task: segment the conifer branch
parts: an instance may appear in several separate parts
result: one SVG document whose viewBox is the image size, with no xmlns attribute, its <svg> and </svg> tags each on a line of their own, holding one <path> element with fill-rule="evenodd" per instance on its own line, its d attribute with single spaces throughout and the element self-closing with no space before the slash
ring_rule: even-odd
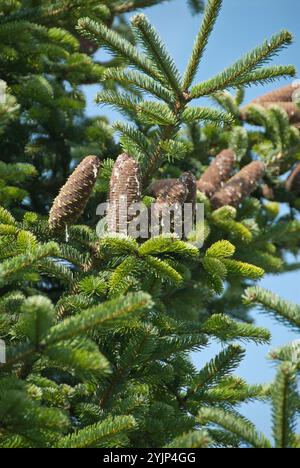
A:
<svg viewBox="0 0 300 468">
<path fill-rule="evenodd" d="M 180 78 L 178 71 L 173 60 L 167 52 L 165 47 L 154 28 L 150 24 L 144 14 L 139 14 L 132 18 L 132 23 L 134 30 L 146 53 L 160 71 L 164 77 L 164 81 L 168 87 L 171 87 L 178 97 L 181 97 Z"/>
<path fill-rule="evenodd" d="M 235 79 L 235 86 L 263 85 L 269 84 L 270 83 L 274 83 L 278 78 L 289 77 L 296 77 L 296 70 L 294 66 L 290 65 L 285 66 L 274 66 L 266 67 L 256 71 L 250 72 L 239 78 Z"/>
<path fill-rule="evenodd" d="M 273 434 L 275 441 L 276 448 L 292 448 L 294 440 L 294 436 L 296 427 L 296 414 L 298 406 L 299 397 L 297 391 L 297 386 L 296 369 L 291 363 L 285 362 L 280 367 L 274 384 L 271 391 L 273 406 L 273 412 L 272 416 L 273 422 Z"/>
<path fill-rule="evenodd" d="M 226 349 L 219 354 L 206 365 L 197 375 L 194 379 L 189 390 L 188 389 L 187 399 L 195 393 L 199 391 L 201 392 L 210 387 L 219 383 L 223 378 L 231 373 L 240 363 L 245 355 L 245 351 L 240 346 L 236 345 L 231 345 Z"/>
<path fill-rule="evenodd" d="M 115 32 L 106 27 L 103 23 L 96 22 L 87 18 L 81 18 L 78 23 L 78 30 L 83 36 L 95 41 L 107 49 L 112 53 L 120 56 L 131 64 L 136 66 L 140 70 L 161 81 L 162 78 L 153 62 L 138 52 L 136 48 L 128 41 Z"/>
<path fill-rule="evenodd" d="M 74 434 L 65 437 L 59 440 L 57 444 L 57 448 L 91 448 L 99 447 L 106 448 L 108 444 L 114 447 L 114 440 L 117 447 L 118 445 L 118 438 L 129 431 L 136 430 L 137 424 L 132 416 L 117 416 L 113 418 L 111 417 L 101 422 L 76 431 Z"/>
<path fill-rule="evenodd" d="M 111 68 L 106 71 L 103 79 L 114 80 L 124 85 L 131 85 L 143 90 L 152 95 L 158 98 L 163 100 L 167 103 L 172 103 L 174 100 L 174 96 L 171 91 L 151 77 L 133 70 Z"/>
<path fill-rule="evenodd" d="M 262 448 L 266 449 L 271 448 L 271 444 L 265 437 L 265 436 L 257 432 L 254 425 L 249 421 L 241 417 L 234 413 L 229 412 L 219 408 L 204 408 L 199 411 L 198 419 L 201 424 L 208 422 L 216 424 L 238 436 L 242 440 L 247 444 L 254 448 Z"/>
<path fill-rule="evenodd" d="M 50 242 L 44 245 L 39 246 L 31 252 L 24 254 L 17 255 L 14 257 L 3 262 L 0 266 L 0 284 L 4 285 L 14 281 L 16 281 L 18 274 L 29 267 L 35 264 L 42 259 L 50 256 L 59 255 L 59 250 L 58 245 L 54 242 Z"/>
<path fill-rule="evenodd" d="M 213 78 L 194 87 L 191 92 L 192 98 L 197 98 L 234 86 L 241 84 L 241 79 L 244 79 L 244 85 L 246 82 L 251 83 L 251 74 L 248 81 L 247 78 L 247 74 L 255 72 L 258 67 L 263 65 L 273 57 L 278 52 L 284 47 L 288 45 L 292 42 L 292 35 L 287 31 L 282 31 L 282 32 L 272 37 L 270 41 L 265 43 L 248 54 L 244 58 L 239 60 L 220 74 Z M 294 76 L 295 70 L 288 67 L 286 71 L 287 75 L 292 71 Z M 273 71 L 271 67 L 270 74 L 272 76 Z M 266 69 L 265 80 L 267 75 L 267 71 Z"/>
<path fill-rule="evenodd" d="M 123 1 L 120 5 L 114 5 L 113 7 L 113 11 L 117 14 L 121 14 L 130 12 L 138 8 L 144 8 L 153 6 L 159 3 L 161 3 L 161 0 L 128 0 L 127 1 Z M 163 1 L 170 1 L 168 0 L 162 0 Z"/>
<path fill-rule="evenodd" d="M 174 439 L 171 443 L 166 446 L 166 448 L 197 448 L 201 449 L 208 448 L 212 441 L 210 437 L 208 432 L 204 431 L 191 431 L 184 434 Z"/>
<path fill-rule="evenodd" d="M 284 321 L 289 324 L 293 326 L 300 327 L 300 307 L 288 301 L 281 299 L 278 295 L 260 287 L 253 287 L 246 290 L 244 298 L 247 304 L 258 304 L 262 306 L 262 310 L 273 313 L 279 319 Z"/>
<path fill-rule="evenodd" d="M 182 118 L 183 122 L 188 123 L 192 123 L 196 121 L 200 121 L 200 120 L 213 122 L 219 124 L 224 124 L 222 123 L 229 124 L 233 123 L 234 118 L 231 114 L 216 110 L 216 109 L 201 107 L 189 107 L 184 110 L 182 114 Z"/>
<path fill-rule="evenodd" d="M 45 341 L 46 345 L 52 345 L 61 341 L 67 340 L 79 335 L 84 335 L 85 332 L 97 327 L 114 326 L 122 321 L 134 316 L 137 312 L 141 312 L 151 307 L 152 303 L 149 295 L 144 293 L 137 293 L 135 294 L 130 294 L 123 298 L 115 299 L 86 310 L 82 312 L 78 315 L 70 318 L 52 328 Z"/>
<path fill-rule="evenodd" d="M 185 90 L 189 89 L 194 79 L 208 42 L 209 38 L 214 26 L 221 8 L 222 4 L 222 0 L 208 0 L 204 13 L 204 17 L 193 48 L 192 55 L 187 66 L 183 80 L 182 88 Z"/>
<path fill-rule="evenodd" d="M 205 322 L 201 327 L 201 331 L 209 335 L 213 335 L 217 337 L 222 341 L 240 340 L 243 341 L 252 341 L 256 343 L 265 343 L 269 342 L 271 336 L 269 332 L 265 329 L 254 326 L 250 324 L 244 324 L 236 322 L 232 320 L 228 317 L 220 314 L 214 315 Z"/>
<path fill-rule="evenodd" d="M 133 115 L 137 112 L 137 107 L 139 103 L 139 99 L 133 99 L 132 96 L 118 93 L 115 91 L 103 91 L 98 93 L 95 100 L 99 104 L 106 104 L 110 105 L 114 108 L 126 114 Z"/>
</svg>

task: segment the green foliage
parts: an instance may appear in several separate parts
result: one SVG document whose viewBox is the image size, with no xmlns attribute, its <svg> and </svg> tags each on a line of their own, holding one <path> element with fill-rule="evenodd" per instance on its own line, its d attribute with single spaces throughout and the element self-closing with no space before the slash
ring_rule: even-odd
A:
<svg viewBox="0 0 300 468">
<path fill-rule="evenodd" d="M 264 82 L 273 80 L 278 76 L 286 75 L 289 76 L 295 76 L 295 69 L 289 66 L 277 68 L 278 67 L 259 68 L 266 63 L 279 51 L 284 47 L 288 45 L 292 42 L 292 35 L 287 31 L 283 31 L 274 36 L 267 42 L 256 48 L 234 64 L 215 77 L 208 81 L 200 84 L 193 87 L 192 92 L 192 96 L 196 98 L 235 86 L 246 85 L 251 83 Z"/>
<path fill-rule="evenodd" d="M 300 307 L 297 305 L 282 299 L 277 295 L 271 292 L 260 287 L 254 287 L 246 290 L 245 295 L 245 299 L 246 303 L 251 304 L 256 304 L 261 305 L 263 309 L 276 315 L 276 317 L 282 320 L 293 326 L 300 327 Z"/>
<path fill-rule="evenodd" d="M 264 392 L 272 406 L 272 432 L 274 443 L 274 448 L 297 448 L 298 440 L 296 433 L 297 419 L 297 415 L 299 403 L 299 392 L 297 386 L 297 375 L 300 369 L 296 367 L 299 362 L 298 344 L 297 342 L 272 353 L 271 358 L 281 361 L 275 380 Z M 213 438 L 214 430 L 211 429 L 211 424 L 220 426 L 224 430 L 228 431 L 233 435 L 238 436 L 238 440 L 247 446 L 255 448 L 272 448 L 271 442 L 263 435 L 258 433 L 252 423 L 236 414 L 217 408 L 201 408 L 198 416 L 200 424 L 206 428 Z M 215 444 L 218 445 L 219 439 L 219 433 L 216 434 Z M 225 358 L 225 352 L 222 360 L 216 362 L 217 366 Z M 212 439 L 211 445 L 215 445 Z M 210 375 L 208 372 L 208 379 Z"/>
<path fill-rule="evenodd" d="M 299 397 L 297 393 L 297 380 L 294 366 L 290 363 L 286 362 L 280 366 L 277 377 L 271 391 L 273 406 L 273 431 L 276 448 L 291 448 L 293 445 L 296 426 L 296 419 Z"/>
<path fill-rule="evenodd" d="M 123 446 L 126 442 L 126 432 L 130 431 L 136 428 L 137 424 L 132 416 L 119 416 L 114 418 L 110 418 L 99 423 L 80 430 L 70 436 L 61 439 L 57 444 L 57 448 L 91 448 L 111 447 L 118 447 Z"/>
<path fill-rule="evenodd" d="M 183 81 L 183 88 L 188 89 L 191 85 L 193 81 L 203 55 L 207 45 L 209 37 L 212 31 L 222 4 L 222 0 L 209 0 L 206 7 L 202 24 L 194 45 L 193 52 L 186 70 L 185 75 Z"/>
<path fill-rule="evenodd" d="M 228 412 L 221 409 L 215 408 L 204 408 L 200 410 L 198 418 L 200 423 L 204 424 L 208 421 L 212 423 L 216 424 L 238 436 L 238 438 L 244 442 L 249 446 L 253 448 L 271 448 L 270 442 L 262 435 L 257 432 L 254 425 L 248 421 L 243 418 L 237 416 L 237 414 Z"/>
</svg>

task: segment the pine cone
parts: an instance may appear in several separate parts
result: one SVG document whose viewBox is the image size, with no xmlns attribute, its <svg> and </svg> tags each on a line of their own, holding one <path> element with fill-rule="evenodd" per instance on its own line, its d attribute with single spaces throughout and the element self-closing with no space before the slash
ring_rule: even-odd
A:
<svg viewBox="0 0 300 468">
<path fill-rule="evenodd" d="M 187 188 L 187 195 L 185 201 L 185 203 L 191 203 L 195 205 L 197 197 L 197 182 L 195 176 L 191 173 L 193 172 L 186 172 L 181 175 L 179 179 Z"/>
<path fill-rule="evenodd" d="M 174 180 L 176 181 L 159 194 L 156 201 L 157 204 L 165 204 L 169 206 L 176 204 L 183 205 L 187 198 L 189 194 L 189 187 L 185 177 L 188 173 L 184 173 L 179 179 Z"/>
<path fill-rule="evenodd" d="M 197 184 L 198 189 L 205 194 L 209 198 L 213 196 L 215 192 L 219 190 L 222 186 L 225 181 L 227 181 L 231 174 L 235 161 L 235 155 L 233 151 L 229 149 L 223 151 L 214 159 Z"/>
<path fill-rule="evenodd" d="M 239 173 L 238 173 L 230 179 L 226 185 L 212 197 L 211 201 L 213 208 L 217 209 L 223 206 L 229 205 L 234 207 L 238 207 L 242 201 L 250 195 L 256 188 L 265 171 L 265 165 L 261 162 L 255 161 L 244 167 Z"/>
<path fill-rule="evenodd" d="M 100 160 L 95 156 L 88 156 L 80 163 L 69 178 L 65 185 L 61 189 L 52 206 L 49 217 L 49 224 L 52 229 L 60 229 L 75 222 L 80 217 L 84 210 L 96 181 L 100 167 Z"/>
<path fill-rule="evenodd" d="M 152 182 L 148 188 L 147 191 L 148 194 L 153 197 L 156 198 L 167 190 L 171 188 L 177 181 L 177 179 L 173 178 L 169 178 L 171 179 L 163 179 Z"/>
<path fill-rule="evenodd" d="M 136 160 L 127 153 L 122 153 L 117 159 L 114 166 L 110 182 L 109 206 L 108 215 L 108 230 L 111 232 L 127 234 L 127 226 L 134 217 L 128 215 L 128 209 L 133 203 L 137 203 L 141 201 L 141 174 L 140 167 Z"/>
<path fill-rule="evenodd" d="M 187 187 L 188 193 L 187 197 L 185 202 L 190 203 L 196 203 L 197 187 L 196 180 L 194 176 L 191 172 L 186 172 L 181 175 L 179 179 L 172 178 L 155 181 L 148 187 L 147 192 L 149 195 L 158 198 L 172 192 L 172 187 L 176 184 L 181 183 Z"/>
<path fill-rule="evenodd" d="M 295 194 L 300 195 L 300 165 L 299 163 L 291 173 L 289 177 L 286 182 L 286 190 L 290 192 L 294 192 Z"/>
<path fill-rule="evenodd" d="M 185 172 L 169 186 L 166 190 L 161 192 L 157 198 L 155 208 L 154 214 L 159 222 L 161 222 L 161 217 L 165 206 L 174 207 L 175 212 L 179 212 L 181 209 L 181 219 L 175 219 L 175 213 L 171 214 L 171 224 L 170 226 L 171 232 L 180 232 L 183 236 L 183 226 L 185 213 L 183 207 L 184 203 L 193 203 L 193 212 L 195 208 L 197 190 L 196 179 L 191 172 Z M 178 224 L 180 220 L 180 225 Z"/>
<path fill-rule="evenodd" d="M 292 84 L 285 86 L 265 94 L 264 95 L 253 100 L 252 103 L 260 104 L 264 103 L 287 102 L 292 102 L 293 94 L 294 94 L 296 90 L 300 88 L 300 84 L 298 83 L 292 83 Z"/>
</svg>

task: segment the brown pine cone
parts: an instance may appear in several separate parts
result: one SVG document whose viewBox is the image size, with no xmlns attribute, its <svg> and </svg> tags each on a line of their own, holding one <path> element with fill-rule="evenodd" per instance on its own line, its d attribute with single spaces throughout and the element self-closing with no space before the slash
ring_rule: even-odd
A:
<svg viewBox="0 0 300 468">
<path fill-rule="evenodd" d="M 186 182 L 184 173 L 180 178 L 176 179 L 174 183 L 161 192 L 157 198 L 156 203 L 159 204 L 165 204 L 169 206 L 176 204 L 183 205 L 189 193 L 189 188 Z"/>
<path fill-rule="evenodd" d="M 178 179 L 173 178 L 167 179 L 163 179 L 155 181 L 148 187 L 147 192 L 149 195 L 158 198 L 165 195 L 172 191 L 172 187 L 176 184 L 181 183 L 186 186 L 188 190 L 188 194 L 185 202 L 190 203 L 196 203 L 197 187 L 196 180 L 194 176 L 191 172 L 186 172 L 181 175 Z"/>
<path fill-rule="evenodd" d="M 155 181 L 151 183 L 147 190 L 147 194 L 148 194 L 153 197 L 156 198 L 167 190 L 173 185 L 176 183 L 177 179 L 173 178 L 169 178 L 171 179 L 163 179 Z"/>
<path fill-rule="evenodd" d="M 226 185 L 212 197 L 211 202 L 214 209 L 229 205 L 234 207 L 238 207 L 244 199 L 248 197 L 257 187 L 260 180 L 264 174 L 265 170 L 265 166 L 262 162 L 254 161 L 245 167 L 228 181 Z"/>
<path fill-rule="evenodd" d="M 195 176 L 191 173 L 193 172 L 185 172 L 180 176 L 179 181 L 181 181 L 187 188 L 187 192 L 188 190 L 187 196 L 185 200 L 185 203 L 191 203 L 195 206 L 197 195 L 197 182 Z"/>
<path fill-rule="evenodd" d="M 300 195 L 300 164 L 298 164 L 291 173 L 289 177 L 286 182 L 286 190 L 290 192 L 294 192 L 295 194 Z"/>
<path fill-rule="evenodd" d="M 100 160 L 95 156 L 88 156 L 79 164 L 60 191 L 59 194 L 54 201 L 49 216 L 49 224 L 52 229 L 61 229 L 75 222 L 80 217 L 84 210 L 96 181 L 100 167 Z"/>
<path fill-rule="evenodd" d="M 230 176 L 232 172 L 236 157 L 233 151 L 229 149 L 222 151 L 212 162 L 201 178 L 197 183 L 197 188 L 209 198 L 213 196 L 213 194 L 221 188 L 224 182 L 226 182 Z"/>
<path fill-rule="evenodd" d="M 183 236 L 183 225 L 185 212 L 183 208 L 184 203 L 192 203 L 194 212 L 196 201 L 197 187 L 195 178 L 191 172 L 187 172 L 182 174 L 179 178 L 164 191 L 160 193 L 156 200 L 155 209 L 153 214 L 156 218 L 156 222 L 162 226 L 164 225 L 162 218 L 164 212 L 164 208 L 168 207 L 172 207 L 173 213 L 170 213 L 170 227 L 171 233 L 181 233 Z M 175 215 L 180 213 L 182 214 L 178 217 Z M 159 235 L 157 231 L 156 235 Z"/>
<path fill-rule="evenodd" d="M 109 206 L 108 213 L 108 231 L 112 233 L 120 233 L 127 234 L 127 229 L 128 225 L 133 218 L 133 216 L 129 216 L 128 209 L 133 203 L 141 202 L 141 172 L 140 167 L 136 160 L 127 153 L 122 153 L 117 159 L 114 166 L 110 182 Z"/>
<path fill-rule="evenodd" d="M 287 102 L 292 102 L 292 98 L 295 91 L 300 88 L 300 84 L 298 83 L 293 83 L 275 90 L 265 94 L 253 100 L 252 103 L 260 104 L 264 103 Z"/>
</svg>

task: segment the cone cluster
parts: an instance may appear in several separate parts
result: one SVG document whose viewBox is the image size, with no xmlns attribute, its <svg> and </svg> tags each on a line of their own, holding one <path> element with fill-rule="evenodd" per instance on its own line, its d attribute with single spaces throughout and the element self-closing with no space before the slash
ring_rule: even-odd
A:
<svg viewBox="0 0 300 468">
<path fill-rule="evenodd" d="M 247 119 L 248 115 L 248 107 L 254 104 L 260 105 L 264 108 L 269 109 L 275 106 L 281 107 L 288 115 L 291 124 L 300 129 L 300 109 L 296 102 L 295 97 L 296 93 L 299 93 L 300 98 L 300 84 L 296 82 L 286 86 L 273 91 L 255 99 L 248 105 L 241 110 L 242 118 Z"/>
<path fill-rule="evenodd" d="M 135 159 L 125 152 L 118 157 L 113 168 L 110 183 L 109 204 L 107 220 L 109 233 L 127 233 L 129 224 L 135 216 L 134 209 L 132 214 L 128 213 L 128 209 L 132 204 L 141 202 L 142 194 L 142 176 L 139 164 Z M 178 179 L 166 179 L 151 184 L 146 193 L 155 197 L 155 211 L 154 215 L 161 216 L 161 211 L 166 207 L 175 207 L 175 210 L 181 210 L 184 203 L 191 203 L 195 209 L 197 190 L 197 186 L 196 179 L 192 173 L 186 172 L 181 175 Z"/>
<path fill-rule="evenodd" d="M 95 156 L 88 156 L 79 164 L 60 191 L 59 194 L 54 201 L 49 216 L 49 224 L 52 229 L 61 229 L 77 221 L 83 212 L 96 182 L 100 167 L 100 160 Z"/>
</svg>

